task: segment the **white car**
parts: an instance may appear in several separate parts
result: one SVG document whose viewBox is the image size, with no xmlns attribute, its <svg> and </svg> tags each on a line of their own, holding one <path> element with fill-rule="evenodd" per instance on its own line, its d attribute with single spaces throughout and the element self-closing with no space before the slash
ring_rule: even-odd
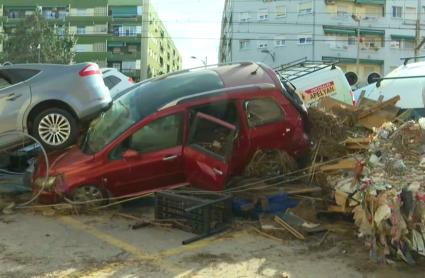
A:
<svg viewBox="0 0 425 278">
<path fill-rule="evenodd" d="M 425 62 L 415 62 L 417 63 L 404 64 L 393 70 L 378 82 L 359 89 L 354 93 L 358 99 L 362 91 L 366 91 L 364 95 L 367 99 L 378 100 L 382 95 L 384 101 L 399 95 L 400 99 L 396 105 L 403 109 L 409 109 L 424 110 L 425 106 L 425 80 L 424 76 L 425 68 Z"/>
<path fill-rule="evenodd" d="M 134 85 L 135 82 L 132 78 L 125 75 L 116 69 L 114 68 L 102 68 L 102 72 L 103 78 L 105 85 L 109 88 L 110 94 L 113 100 L 116 97 L 118 93 Z"/>
</svg>

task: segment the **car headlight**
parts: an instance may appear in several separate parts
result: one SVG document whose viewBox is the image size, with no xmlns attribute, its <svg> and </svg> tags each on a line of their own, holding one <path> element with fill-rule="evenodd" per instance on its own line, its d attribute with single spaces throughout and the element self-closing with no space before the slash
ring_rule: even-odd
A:
<svg viewBox="0 0 425 278">
<path fill-rule="evenodd" d="M 45 189 L 51 189 L 55 184 L 57 177 L 53 176 L 55 177 L 48 177 L 47 179 L 43 177 L 44 178 L 37 178 L 35 181 L 35 183 L 36 185 Z"/>
</svg>

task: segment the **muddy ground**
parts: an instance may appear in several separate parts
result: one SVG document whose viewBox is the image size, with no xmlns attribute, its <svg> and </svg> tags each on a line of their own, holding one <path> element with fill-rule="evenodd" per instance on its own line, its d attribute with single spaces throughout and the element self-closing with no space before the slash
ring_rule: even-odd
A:
<svg viewBox="0 0 425 278">
<path fill-rule="evenodd" d="M 356 238 L 354 225 L 343 222 L 324 223 L 331 231 L 323 244 L 319 246 L 321 236 L 311 237 L 304 241 L 295 240 L 288 234 L 281 234 L 282 241 L 267 238 L 254 230 L 256 222 L 238 219 L 231 230 L 216 236 L 187 245 L 181 245 L 182 241 L 194 235 L 177 229 L 158 227 L 147 227 L 134 230 L 130 227 L 135 221 L 122 218 L 116 214 L 122 212 L 129 213 L 145 219 L 151 219 L 153 214 L 151 204 L 134 204 L 130 206 L 83 214 L 67 211 L 66 213 L 44 209 L 15 211 L 12 215 L 0 215 L 0 277 L 173 277 L 424 277 L 425 261 L 420 259 L 416 266 L 409 266 L 402 262 L 397 262 L 392 265 L 380 265 L 370 261 L 367 249 L 363 245 L 362 240 Z"/>
</svg>

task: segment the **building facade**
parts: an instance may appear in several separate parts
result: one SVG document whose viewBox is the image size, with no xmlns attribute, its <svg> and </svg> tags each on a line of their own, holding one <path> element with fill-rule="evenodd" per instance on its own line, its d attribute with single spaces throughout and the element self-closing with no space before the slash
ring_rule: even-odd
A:
<svg viewBox="0 0 425 278">
<path fill-rule="evenodd" d="M 7 36 L 24 17 L 33 13 L 37 10 L 57 29 L 58 33 L 63 32 L 64 28 L 68 27 L 71 33 L 75 34 L 77 41 L 75 48 L 76 53 L 75 62 L 83 62 L 90 61 L 98 63 L 102 67 L 112 67 L 117 69 L 137 80 L 141 80 L 181 69 L 182 61 L 178 51 L 149 0 L 0 0 L 1 31 Z"/>
<path fill-rule="evenodd" d="M 252 60 L 261 61 L 275 67 L 305 57 L 310 60 L 339 60 L 339 65 L 344 71 L 357 73 L 359 77 L 358 86 L 363 85 L 367 82 L 367 77 L 372 73 L 386 74 L 401 64 L 400 58 L 424 55 L 424 51 L 419 48 L 415 54 L 415 48 L 423 38 L 420 29 L 425 27 L 425 0 L 422 6 L 418 7 L 422 1 L 412 0 L 255 0 L 226 0 L 222 23 L 222 33 L 219 54 L 219 61 L 224 62 L 246 60 Z"/>
</svg>

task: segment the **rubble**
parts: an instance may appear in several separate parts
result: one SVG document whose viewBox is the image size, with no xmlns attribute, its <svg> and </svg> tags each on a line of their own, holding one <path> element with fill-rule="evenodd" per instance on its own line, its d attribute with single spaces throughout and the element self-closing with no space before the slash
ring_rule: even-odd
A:
<svg viewBox="0 0 425 278">
<path fill-rule="evenodd" d="M 386 262 L 390 259 L 398 258 L 409 264 L 414 264 L 414 257 L 418 255 L 425 256 L 425 175 L 423 169 L 423 159 L 425 152 L 425 131 L 418 122 L 409 121 L 398 127 L 393 123 L 386 123 L 374 131 L 367 155 L 365 155 L 361 175 L 353 184 L 353 177 L 341 179 L 335 185 L 335 199 L 337 206 L 343 207 L 347 211 L 351 211 L 358 230 L 358 236 L 364 240 L 370 251 L 371 258 L 378 262 Z"/>
</svg>

